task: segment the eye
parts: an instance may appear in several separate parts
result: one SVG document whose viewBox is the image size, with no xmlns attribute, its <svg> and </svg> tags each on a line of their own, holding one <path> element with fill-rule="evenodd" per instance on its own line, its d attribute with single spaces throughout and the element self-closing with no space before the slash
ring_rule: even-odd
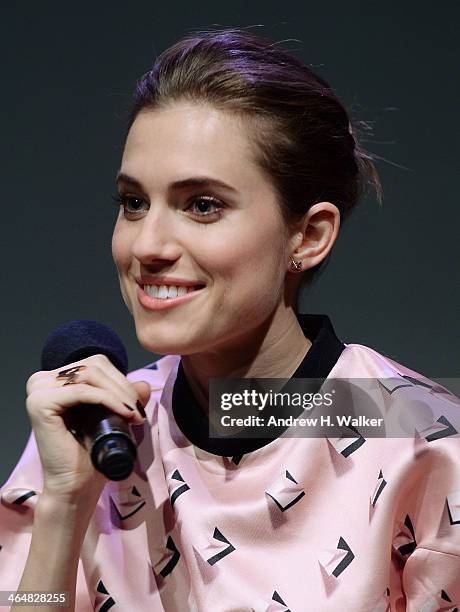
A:
<svg viewBox="0 0 460 612">
<path fill-rule="evenodd" d="M 206 195 L 192 196 L 184 210 L 186 211 L 190 209 L 190 214 L 197 218 L 209 217 L 214 219 L 220 217 L 224 204 L 212 196 Z M 142 207 L 145 202 L 139 197 L 123 194 L 112 195 L 112 199 L 117 206 L 122 206 L 125 215 L 135 214 L 143 211 Z M 214 210 L 209 210 L 209 207 L 213 207 Z"/>
<path fill-rule="evenodd" d="M 140 212 L 136 207 L 142 204 L 142 199 L 132 196 L 120 194 L 112 195 L 113 202 L 118 206 L 122 206 L 125 213 L 133 213 Z M 133 209 L 129 210 L 129 206 L 134 206 L 134 211 Z"/>
<path fill-rule="evenodd" d="M 199 213 L 192 212 L 192 214 L 198 217 L 204 217 L 216 215 L 220 216 L 222 210 L 224 206 L 220 201 L 213 197 L 205 195 L 197 196 L 190 199 L 191 205 L 187 208 L 195 208 Z M 215 210 L 202 210 L 207 208 L 210 206 L 214 207 Z"/>
</svg>

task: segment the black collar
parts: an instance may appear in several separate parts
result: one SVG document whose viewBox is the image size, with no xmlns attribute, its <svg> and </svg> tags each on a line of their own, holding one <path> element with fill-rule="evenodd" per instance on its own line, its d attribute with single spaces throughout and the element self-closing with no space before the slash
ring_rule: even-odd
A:
<svg viewBox="0 0 460 612">
<path fill-rule="evenodd" d="M 209 438 L 209 421 L 193 394 L 180 361 L 172 395 L 172 409 L 175 420 L 180 430 L 191 443 L 205 451 L 221 456 L 232 456 L 244 454 L 258 449 L 274 441 L 269 438 Z M 292 376 L 292 378 L 326 378 L 341 354 L 345 346 L 337 337 L 328 316 L 321 314 L 296 314 L 306 337 L 313 343 L 302 362 Z"/>
</svg>

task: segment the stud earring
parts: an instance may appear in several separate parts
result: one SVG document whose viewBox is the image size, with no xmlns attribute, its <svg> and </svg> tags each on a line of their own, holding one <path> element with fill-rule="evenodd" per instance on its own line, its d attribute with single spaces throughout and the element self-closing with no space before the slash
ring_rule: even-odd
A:
<svg viewBox="0 0 460 612">
<path fill-rule="evenodd" d="M 296 271 L 300 271 L 302 267 L 302 261 L 295 260 L 291 260 L 290 269 L 290 271 L 294 272 Z"/>
</svg>

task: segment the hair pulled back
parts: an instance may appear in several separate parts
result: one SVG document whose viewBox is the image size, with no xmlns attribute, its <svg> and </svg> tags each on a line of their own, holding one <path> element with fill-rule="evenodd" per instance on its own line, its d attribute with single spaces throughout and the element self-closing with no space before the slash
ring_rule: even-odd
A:
<svg viewBox="0 0 460 612">
<path fill-rule="evenodd" d="M 151 69 L 140 78 L 135 87 L 126 135 L 141 109 L 163 108 L 172 103 L 182 101 L 209 104 L 218 109 L 233 112 L 249 122 L 246 134 L 253 146 L 255 161 L 273 185 L 284 221 L 290 226 L 300 219 L 316 202 L 329 201 L 339 208 L 342 224 L 356 205 L 368 184 L 374 188 L 380 204 L 382 195 L 379 178 L 370 154 L 360 147 L 348 113 L 327 82 L 316 74 L 300 60 L 268 39 L 238 28 L 196 31 L 183 38 L 159 55 Z M 303 283 L 311 278 L 325 262 L 304 273 Z"/>
</svg>

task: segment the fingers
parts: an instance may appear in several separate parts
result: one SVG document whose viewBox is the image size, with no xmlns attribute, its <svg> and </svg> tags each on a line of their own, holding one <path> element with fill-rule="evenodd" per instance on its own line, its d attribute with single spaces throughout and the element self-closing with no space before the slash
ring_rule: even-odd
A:
<svg viewBox="0 0 460 612">
<path fill-rule="evenodd" d="M 125 403 L 118 392 L 113 392 L 107 389 L 90 383 L 91 376 L 84 382 L 73 382 L 71 386 L 65 385 L 54 388 L 51 396 L 49 387 L 34 390 L 27 398 L 26 403 L 27 410 L 33 423 L 35 418 L 40 419 L 48 417 L 52 419 L 57 414 L 62 415 L 68 408 L 77 404 L 87 405 L 89 410 L 93 404 L 99 404 L 129 420 L 141 424 L 144 420 L 139 411 Z"/>
<path fill-rule="evenodd" d="M 97 354 L 59 369 L 47 371 L 40 371 L 33 373 L 27 382 L 26 390 L 28 395 L 35 390 L 57 386 L 65 386 L 84 382 L 93 386 L 108 389 L 124 403 L 136 410 L 139 399 L 141 407 L 146 404 L 150 395 L 150 389 L 148 383 L 148 393 L 139 392 L 134 384 L 129 381 L 110 361 L 105 355 Z"/>
<path fill-rule="evenodd" d="M 75 403 L 99 403 L 127 418 L 131 419 L 137 422 L 142 422 L 145 415 L 143 408 L 144 401 L 139 400 L 146 396 L 145 389 L 139 393 L 134 385 L 128 381 L 124 375 L 116 369 L 106 357 L 101 355 L 96 355 L 70 365 L 61 369 L 35 372 L 29 379 L 27 383 L 27 393 L 29 398 L 33 394 L 34 398 L 31 404 L 40 403 L 40 398 L 45 399 L 45 394 L 50 399 L 50 390 L 53 389 L 52 400 L 48 401 L 49 408 L 55 415 L 63 411 L 58 406 L 64 409 Z"/>
<path fill-rule="evenodd" d="M 134 385 L 104 355 L 94 355 L 54 370 L 35 371 L 26 382 L 26 407 L 36 440 L 44 475 L 44 488 L 53 495 L 72 500 L 83 497 L 89 492 L 90 498 L 98 482 L 99 475 L 93 465 L 89 454 L 81 442 L 79 429 L 75 425 L 72 412 L 65 414 L 69 408 L 78 405 L 84 410 L 90 410 L 96 406 L 100 405 L 134 425 L 141 424 L 144 420 L 136 406 L 136 400 L 142 408 L 140 400 L 150 395 L 149 385 L 145 383 Z"/>
<path fill-rule="evenodd" d="M 140 406 L 145 407 L 149 401 L 151 393 L 151 388 L 150 384 L 146 381 L 135 381 L 131 383 L 134 387 L 139 396 L 140 400 Z M 139 404 L 136 404 L 139 409 Z M 141 411 L 142 414 L 142 410 Z"/>
<path fill-rule="evenodd" d="M 105 355 L 97 354 L 90 357 L 84 360 L 98 367 L 106 373 L 113 381 L 116 384 L 127 391 L 132 397 L 131 405 L 135 406 L 136 402 L 139 398 L 135 389 L 123 373 L 118 370 Z M 77 363 L 73 365 L 78 365 L 78 361 Z"/>
<path fill-rule="evenodd" d="M 109 390 L 123 402 L 135 409 L 135 403 L 138 395 L 126 384 L 121 384 L 112 377 L 107 371 L 96 364 L 92 365 L 82 365 L 60 371 L 55 377 L 55 384 L 58 386 L 64 386 L 77 383 L 86 383 L 96 387 L 104 388 Z"/>
</svg>

